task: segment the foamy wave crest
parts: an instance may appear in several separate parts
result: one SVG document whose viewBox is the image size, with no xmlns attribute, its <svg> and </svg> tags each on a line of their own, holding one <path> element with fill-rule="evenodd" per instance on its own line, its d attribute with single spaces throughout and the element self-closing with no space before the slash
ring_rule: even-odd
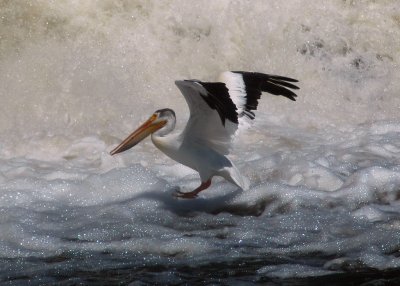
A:
<svg viewBox="0 0 400 286">
<path fill-rule="evenodd" d="M 199 276 L 211 284 L 220 283 L 235 285 L 237 276 L 244 283 L 292 282 L 296 279 L 320 279 L 341 284 L 343 277 L 364 283 L 368 277 L 377 278 L 383 269 L 386 278 L 398 279 L 400 242 L 400 150 L 399 83 L 400 39 L 398 1 L 284 1 L 114 1 L 38 1 L 0 1 L 0 281 L 14 285 L 39 284 L 87 284 L 91 282 L 130 284 L 134 279 L 145 284 L 197 284 Z M 200 184 L 197 173 L 156 151 L 150 141 L 143 142 L 124 154 L 111 157 L 108 152 L 155 110 L 168 107 L 176 111 L 179 129 L 183 128 L 189 114 L 186 104 L 173 80 L 195 78 L 211 82 L 224 70 L 250 70 L 298 78 L 300 88 L 296 102 L 265 94 L 261 98 L 254 122 L 238 136 L 230 157 L 250 182 L 250 190 L 244 191 L 219 178 L 195 200 L 179 200 L 170 195 L 177 190 L 192 190 Z"/>
</svg>

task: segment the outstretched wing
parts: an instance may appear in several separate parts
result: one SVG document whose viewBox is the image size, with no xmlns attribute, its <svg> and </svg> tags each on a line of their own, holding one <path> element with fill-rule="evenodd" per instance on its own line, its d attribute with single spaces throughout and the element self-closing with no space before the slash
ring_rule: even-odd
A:
<svg viewBox="0 0 400 286">
<path fill-rule="evenodd" d="M 175 82 L 188 103 L 190 114 L 188 122 L 182 134 L 184 140 L 195 142 L 199 144 L 203 144 L 213 149 L 222 154 L 228 154 L 231 143 L 231 138 L 237 129 L 238 123 L 238 116 L 235 105 L 230 98 L 228 90 L 223 82 L 209 83 L 192 80 L 185 80 Z"/>
<path fill-rule="evenodd" d="M 220 82 L 203 82 L 196 80 L 192 80 L 176 81 L 175 83 L 183 94 L 188 104 L 190 112 L 190 117 L 186 127 L 182 134 L 185 140 L 191 140 L 208 146 L 222 154 L 228 154 L 231 144 L 232 138 L 238 127 L 239 119 L 245 116 L 253 120 L 255 116 L 252 110 L 256 110 L 261 93 L 265 91 L 275 95 L 281 95 L 287 97 L 292 100 L 295 100 L 296 94 L 287 88 L 296 89 L 299 88 L 289 82 L 297 82 L 297 80 L 279 76 L 248 72 L 223 72 L 220 77 Z"/>
<path fill-rule="evenodd" d="M 229 90 L 230 97 L 236 106 L 239 117 L 245 116 L 251 119 L 255 119 L 255 113 L 251 110 L 256 110 L 258 105 L 258 100 L 263 92 L 267 92 L 277 96 L 281 95 L 295 101 L 296 94 L 289 89 L 300 89 L 291 82 L 299 82 L 295 79 L 285 77 L 254 72 L 233 71 L 233 72 L 228 71 L 222 73 L 219 77 L 219 81 L 224 82 Z"/>
</svg>

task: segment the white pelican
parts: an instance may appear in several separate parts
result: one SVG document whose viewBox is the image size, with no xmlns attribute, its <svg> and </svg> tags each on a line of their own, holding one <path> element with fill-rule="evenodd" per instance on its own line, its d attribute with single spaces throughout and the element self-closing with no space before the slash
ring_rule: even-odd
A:
<svg viewBox="0 0 400 286">
<path fill-rule="evenodd" d="M 225 72 L 220 75 L 219 82 L 202 82 L 198 80 L 190 80 L 174 81 L 187 101 L 190 111 L 190 118 L 184 130 L 179 134 L 171 134 L 175 127 L 176 119 L 174 111 L 168 108 L 155 111 L 151 117 L 135 131 L 126 138 L 123 142 L 109 153 L 113 155 L 129 149 L 151 134 L 151 139 L 155 146 L 171 158 L 197 171 L 200 175 L 201 183 L 199 187 L 189 192 L 182 192 L 178 191 L 175 195 L 182 198 L 195 198 L 197 194 L 210 186 L 213 176 L 220 176 L 244 190 L 248 188 L 248 183 L 240 174 L 237 168 L 226 156 L 229 152 L 231 145 L 232 138 L 238 128 L 239 122 L 245 118 L 255 119 L 252 110 L 257 110 L 258 100 L 263 92 L 268 92 L 275 95 L 281 95 L 295 101 L 296 94 L 287 88 L 300 89 L 290 82 L 299 82 L 292 78 L 253 72 L 232 71 L 234 72 Z"/>
</svg>

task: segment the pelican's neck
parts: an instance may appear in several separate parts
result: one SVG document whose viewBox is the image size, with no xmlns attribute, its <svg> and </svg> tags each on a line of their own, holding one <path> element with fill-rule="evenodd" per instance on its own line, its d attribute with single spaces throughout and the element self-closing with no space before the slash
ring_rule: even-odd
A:
<svg viewBox="0 0 400 286">
<path fill-rule="evenodd" d="M 176 122 L 175 113 L 171 112 L 169 117 L 168 117 L 166 125 L 157 131 L 151 134 L 151 139 L 155 146 L 163 152 L 170 157 L 174 158 L 179 148 L 180 148 L 181 142 L 179 134 L 171 133 L 174 131 Z"/>
<path fill-rule="evenodd" d="M 165 135 L 161 136 L 156 132 L 151 135 L 151 139 L 153 143 L 157 148 L 170 157 L 174 158 L 174 155 L 178 150 L 181 144 L 181 142 L 179 134 L 175 134 L 169 133 Z"/>
<path fill-rule="evenodd" d="M 169 148 L 167 147 L 177 140 L 175 134 L 172 134 L 173 130 L 175 129 L 175 125 L 176 121 L 175 117 L 171 117 L 167 119 L 167 124 L 163 127 L 150 135 L 153 142 L 156 147 L 163 151 L 164 148 Z"/>
</svg>

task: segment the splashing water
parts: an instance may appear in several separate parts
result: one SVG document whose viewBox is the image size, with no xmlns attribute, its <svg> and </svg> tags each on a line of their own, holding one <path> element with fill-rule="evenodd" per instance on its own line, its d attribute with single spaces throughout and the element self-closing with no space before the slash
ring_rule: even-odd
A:
<svg viewBox="0 0 400 286">
<path fill-rule="evenodd" d="M 398 281 L 400 265 L 400 98 L 399 64 L 400 60 L 400 9 L 396 0 L 376 1 L 263 1 L 0 1 L 0 139 L 0 280 L 8 285 L 95 284 L 114 285 L 140 282 L 152 284 L 208 283 L 244 284 L 263 283 L 332 283 L 339 281 Z M 107 153 L 155 109 L 169 107 L 177 111 L 178 129 L 183 128 L 188 116 L 188 107 L 174 84 L 175 79 L 197 78 L 212 81 L 223 70 L 250 70 L 298 78 L 301 86 L 297 102 L 266 94 L 262 96 L 253 126 L 239 134 L 230 157 L 251 182 L 250 191 L 243 192 L 220 178 L 196 200 L 177 200 L 170 195 L 178 186 L 188 190 L 197 187 L 199 180 L 196 173 L 164 156 L 148 140 L 120 156 L 112 157 Z"/>
</svg>

